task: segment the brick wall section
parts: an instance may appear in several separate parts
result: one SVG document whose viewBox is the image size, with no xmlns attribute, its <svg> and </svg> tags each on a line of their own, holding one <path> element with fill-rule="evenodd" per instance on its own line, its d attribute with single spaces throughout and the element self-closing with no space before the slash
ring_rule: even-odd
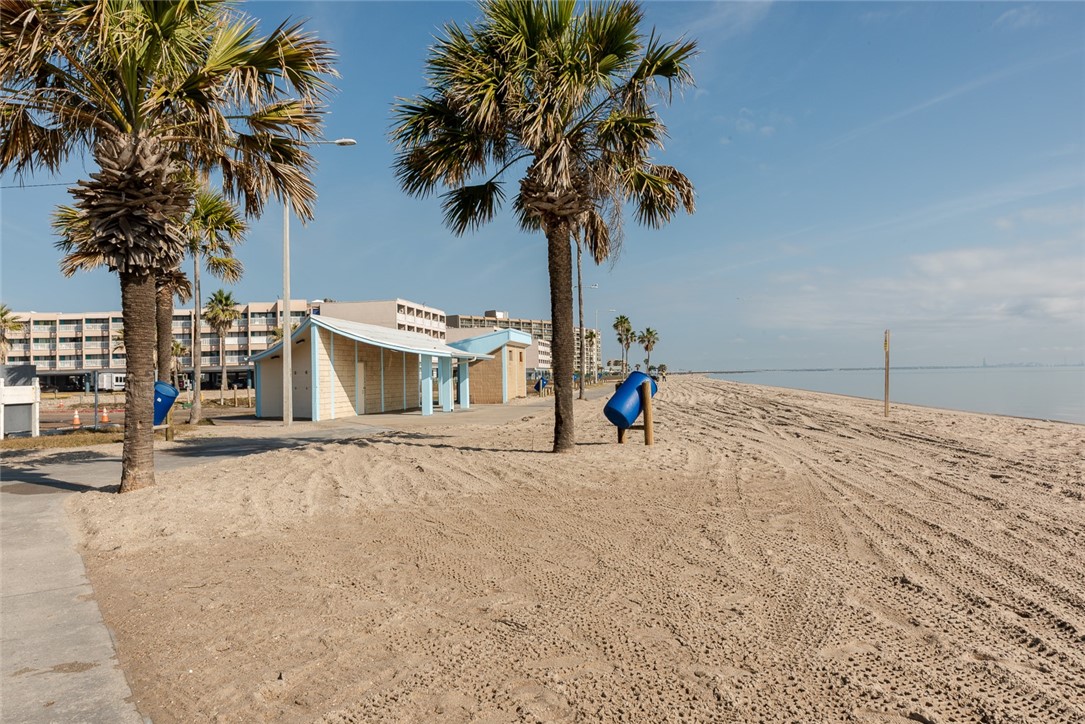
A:
<svg viewBox="0 0 1085 724">
<path fill-rule="evenodd" d="M 419 356 L 385 349 L 383 352 L 385 393 L 384 398 L 384 411 L 397 411 L 418 408 L 419 390 L 418 370 L 419 366 Z M 359 345 L 359 359 L 365 362 L 365 374 L 366 412 L 378 414 L 381 410 L 381 348 L 364 345 Z M 404 405 L 404 375 L 406 379 L 406 405 Z"/>
<path fill-rule="evenodd" d="M 508 364 L 508 393 L 510 399 L 526 397 L 527 393 L 526 376 L 526 349 L 522 348 L 509 346 L 506 355 L 510 360 Z"/>
<path fill-rule="evenodd" d="M 363 414 L 381 413 L 381 366 L 382 348 L 359 343 L 345 337 L 336 335 L 334 345 L 334 367 L 332 363 L 332 333 L 325 329 L 319 329 L 317 344 L 318 389 L 321 421 Z M 385 349 L 383 353 L 384 371 L 384 411 L 394 411 L 418 408 L 419 383 L 418 376 L 419 356 Z M 355 362 L 364 363 L 359 371 L 364 377 L 361 395 L 356 390 Z M 404 380 L 406 384 L 406 405 L 404 405 Z M 334 389 L 334 411 L 333 406 L 333 385 Z"/>
<path fill-rule="evenodd" d="M 355 389 L 356 385 L 355 356 L 355 342 L 342 337 L 337 337 L 331 344 L 334 351 L 334 360 L 332 380 L 330 391 L 333 408 L 330 419 L 353 416 L 358 414 L 355 410 Z"/>
<path fill-rule="evenodd" d="M 469 370 L 470 392 L 471 402 L 475 404 L 502 404 L 502 386 L 501 373 L 502 363 L 500 357 L 501 349 L 497 349 L 493 360 L 480 360 L 470 363 Z"/>
</svg>

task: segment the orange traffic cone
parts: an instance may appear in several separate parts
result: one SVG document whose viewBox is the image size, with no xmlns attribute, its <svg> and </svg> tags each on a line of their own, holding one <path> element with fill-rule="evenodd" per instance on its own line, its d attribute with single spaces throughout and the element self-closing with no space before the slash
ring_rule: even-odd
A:
<svg viewBox="0 0 1085 724">
<path fill-rule="evenodd" d="M 78 410 L 79 409 L 75 409 L 73 415 L 72 425 L 75 429 L 81 427 L 81 423 Z"/>
<path fill-rule="evenodd" d="M 108 408 L 103 408 L 100 415 L 100 424 L 109 424 L 110 422 L 108 414 Z"/>
</svg>

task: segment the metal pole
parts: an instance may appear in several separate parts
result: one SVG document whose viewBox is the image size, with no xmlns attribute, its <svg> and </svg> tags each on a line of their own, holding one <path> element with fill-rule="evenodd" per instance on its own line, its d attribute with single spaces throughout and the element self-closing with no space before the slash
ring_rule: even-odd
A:
<svg viewBox="0 0 1085 724">
<path fill-rule="evenodd" d="M 890 330 L 886 329 L 884 339 L 885 362 L 884 389 L 884 416 L 889 417 L 889 396 L 890 374 Z"/>
<path fill-rule="evenodd" d="M 598 306 L 595 311 L 595 321 L 596 347 L 594 351 L 595 373 L 595 380 L 598 385 L 600 377 L 602 358 L 601 350 L 602 348 L 602 336 L 598 321 Z"/>
<path fill-rule="evenodd" d="M 282 334 L 283 346 L 282 354 L 283 372 L 282 378 L 283 388 L 283 424 L 289 427 L 292 423 L 292 353 L 290 291 L 289 219 L 291 210 L 291 200 L 287 197 L 284 201 L 283 214 L 283 313 Z"/>
</svg>

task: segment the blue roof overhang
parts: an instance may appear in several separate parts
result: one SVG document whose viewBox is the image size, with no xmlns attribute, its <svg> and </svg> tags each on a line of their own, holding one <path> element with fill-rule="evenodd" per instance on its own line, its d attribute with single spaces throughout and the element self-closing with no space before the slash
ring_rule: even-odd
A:
<svg viewBox="0 0 1085 724">
<path fill-rule="evenodd" d="M 441 358 L 448 358 L 472 361 L 476 359 L 491 359 L 489 354 L 454 348 L 426 335 L 319 315 L 315 316 L 310 315 L 291 335 L 291 341 L 303 335 L 312 327 L 323 328 L 358 342 L 395 351 Z M 283 343 L 280 342 L 250 359 L 253 363 L 281 353 Z"/>
<path fill-rule="evenodd" d="M 449 347 L 475 354 L 492 352 L 506 345 L 529 347 L 533 341 L 531 335 L 523 331 L 510 329 L 501 329 L 484 334 L 448 343 Z"/>
</svg>

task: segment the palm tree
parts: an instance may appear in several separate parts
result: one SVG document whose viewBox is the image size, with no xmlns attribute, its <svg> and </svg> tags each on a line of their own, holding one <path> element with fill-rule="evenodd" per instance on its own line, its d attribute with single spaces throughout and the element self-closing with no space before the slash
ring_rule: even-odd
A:
<svg viewBox="0 0 1085 724">
<path fill-rule="evenodd" d="M 237 308 L 237 303 L 232 294 L 219 288 L 211 297 L 207 305 L 206 312 L 207 321 L 219 338 L 220 360 L 221 369 L 220 402 L 224 402 L 227 385 L 226 335 L 233 324 L 241 316 L 241 312 Z"/>
<path fill-rule="evenodd" d="M 646 367 L 650 367 L 650 358 L 651 352 L 659 339 L 657 331 L 649 327 L 647 328 L 637 336 L 637 341 L 645 350 L 647 357 L 645 361 Z"/>
<path fill-rule="evenodd" d="M 589 242 L 606 239 L 619 224 L 623 205 L 632 202 L 637 221 L 658 228 L 683 208 L 693 211 L 693 188 L 688 179 L 674 168 L 654 164 L 649 153 L 660 146 L 666 130 L 656 112 L 655 97 L 692 80 L 687 63 L 696 51 L 694 42 L 664 43 L 639 31 L 643 13 L 633 0 L 586 6 L 579 16 L 572 0 L 541 3 L 489 0 L 481 3 L 482 19 L 464 28 L 449 23 L 431 51 L 427 63 L 429 94 L 396 102 L 392 137 L 397 147 L 396 170 L 401 187 L 410 195 L 427 196 L 441 186 L 446 225 L 459 235 L 492 219 L 505 199 L 504 173 L 523 169 L 512 204 L 523 229 L 542 231 L 546 238 L 551 300 L 553 370 L 556 379 L 554 452 L 574 451 L 572 374 L 574 347 L 571 241 L 577 231 Z"/>
<path fill-rule="evenodd" d="M 303 31 L 300 23 L 282 23 L 267 37 L 256 36 L 256 23 L 223 2 L 86 2 L 82 0 L 4 0 L 0 26 L 0 109 L 5 131 L 0 136 L 0 172 L 13 168 L 18 177 L 42 169 L 56 173 L 72 153 L 90 152 L 99 170 L 72 188 L 75 212 L 87 221 L 70 240 L 76 266 L 80 254 L 99 259 L 120 277 L 122 314 L 127 335 L 125 431 L 120 492 L 125 492 L 154 484 L 152 420 L 155 344 L 156 274 L 176 268 L 186 248 L 182 219 L 191 203 L 193 169 L 220 169 L 226 193 L 244 200 L 248 214 L 259 214 L 270 194 L 290 200 L 301 217 L 310 218 L 315 192 L 307 174 L 313 163 L 306 144 L 320 136 L 320 107 L 329 86 L 333 54 L 328 46 Z"/>
<path fill-rule="evenodd" d="M 592 350 L 593 372 L 593 378 L 596 378 L 597 383 L 598 369 L 595 364 L 595 361 L 597 357 L 595 350 L 597 349 L 598 333 L 595 329 L 588 331 L 585 336 L 585 342 L 590 344 Z"/>
<path fill-rule="evenodd" d="M 283 328 L 279 326 L 271 329 L 268 333 L 268 339 L 269 343 L 274 344 L 283 340 Z M 291 327 L 291 332 L 297 329 L 300 323 L 294 322 Z"/>
<path fill-rule="evenodd" d="M 22 330 L 24 325 L 22 321 L 16 318 L 8 305 L 0 303 L 0 364 L 6 364 L 8 352 L 11 345 L 11 334 Z"/>
<path fill-rule="evenodd" d="M 188 279 L 179 268 L 156 274 L 156 362 L 159 379 L 166 379 L 174 370 L 172 325 L 173 321 L 173 297 L 177 296 L 183 303 L 192 296 L 192 288 Z"/>
<path fill-rule="evenodd" d="M 175 388 L 180 389 L 180 370 L 181 366 L 180 359 L 189 353 L 189 348 L 178 340 L 173 339 L 171 345 L 172 371 L 172 382 Z"/>
<path fill-rule="evenodd" d="M 201 332 L 202 326 L 200 296 L 200 263 L 202 259 L 208 272 L 227 283 L 237 283 L 243 271 L 241 262 L 234 255 L 233 246 L 243 239 L 247 226 L 235 206 L 220 194 L 202 184 L 196 195 L 193 207 L 186 220 L 186 230 L 188 237 L 187 252 L 193 263 L 192 283 L 193 287 L 193 393 L 189 424 L 198 424 L 202 415 L 201 389 L 202 385 L 202 345 Z"/>
<path fill-rule="evenodd" d="M 615 330 L 617 341 L 622 350 L 622 374 L 624 375 L 628 370 L 628 350 L 631 344 L 632 339 L 632 326 L 629 318 L 625 315 L 620 315 L 614 319 L 613 328 Z"/>
</svg>

